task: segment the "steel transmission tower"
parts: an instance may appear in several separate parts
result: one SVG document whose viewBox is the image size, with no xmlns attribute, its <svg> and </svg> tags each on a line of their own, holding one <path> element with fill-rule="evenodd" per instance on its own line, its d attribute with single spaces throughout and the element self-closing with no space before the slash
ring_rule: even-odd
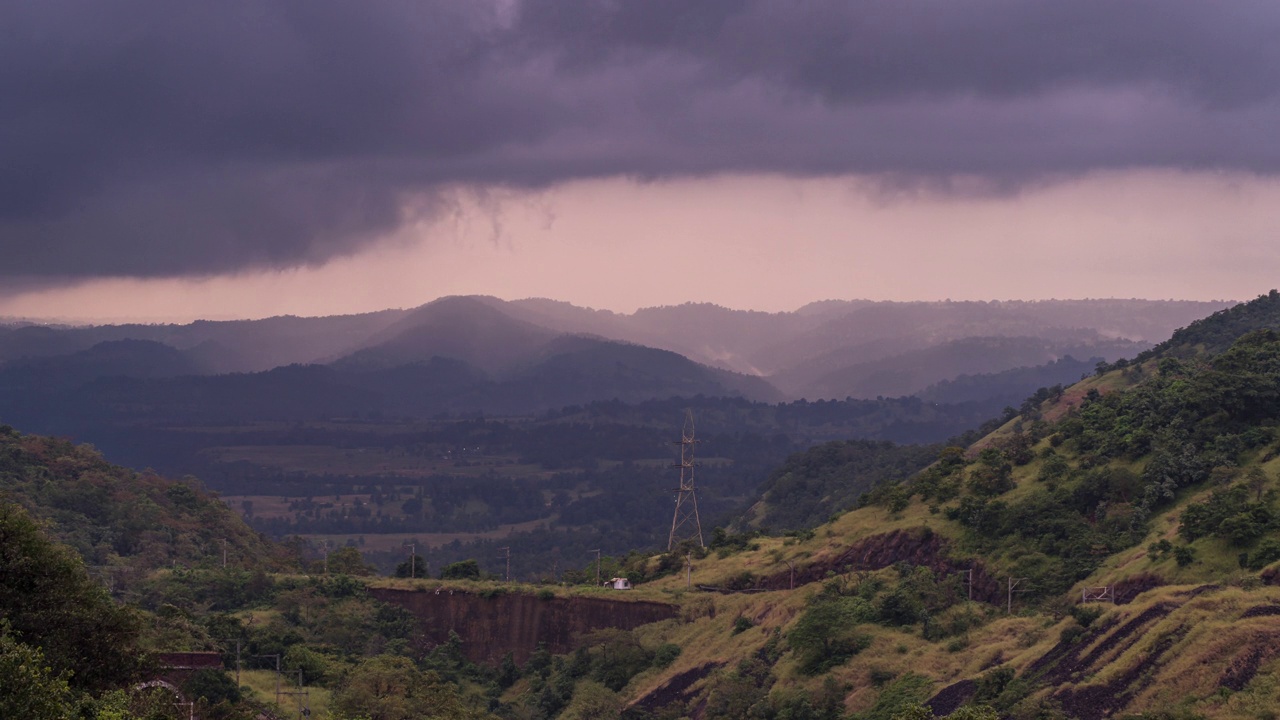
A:
<svg viewBox="0 0 1280 720">
<path fill-rule="evenodd" d="M 705 547 L 702 535 L 694 483 L 695 453 L 695 429 L 692 411 L 687 409 L 681 440 L 672 442 L 680 446 L 680 462 L 672 466 L 680 469 L 680 484 L 678 489 L 668 547 L 669 551 L 685 540 L 696 539 L 699 547 Z"/>
</svg>

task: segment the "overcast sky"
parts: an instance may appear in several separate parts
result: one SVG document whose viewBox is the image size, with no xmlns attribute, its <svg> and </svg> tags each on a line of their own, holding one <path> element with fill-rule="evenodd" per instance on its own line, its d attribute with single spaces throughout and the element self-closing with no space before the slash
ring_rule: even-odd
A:
<svg viewBox="0 0 1280 720">
<path fill-rule="evenodd" d="M 0 40 L 0 314 L 44 317 L 178 319 L 348 312 L 419 304 L 455 292 L 549 297 L 618 310 L 693 300 L 778 311 L 823 298 L 923 299 L 1081 297 L 1250 298 L 1280 282 L 1280 4 L 1272 2 L 1061 0 L 471 0 L 81 1 L 45 0 L 7 5 Z"/>
</svg>

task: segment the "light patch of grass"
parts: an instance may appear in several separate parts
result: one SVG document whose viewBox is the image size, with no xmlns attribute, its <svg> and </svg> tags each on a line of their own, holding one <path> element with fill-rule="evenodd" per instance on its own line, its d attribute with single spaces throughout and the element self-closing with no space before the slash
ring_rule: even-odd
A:
<svg viewBox="0 0 1280 720">
<path fill-rule="evenodd" d="M 282 676 L 279 680 L 281 690 L 285 692 L 296 692 L 305 689 L 307 696 L 281 694 L 279 706 L 283 717 L 298 717 L 300 709 L 305 706 L 310 708 L 312 717 L 324 718 L 328 715 L 331 702 L 331 690 L 317 686 L 304 686 L 300 688 L 289 682 L 288 677 Z M 276 704 L 277 673 L 273 670 L 246 670 L 241 673 L 240 686 L 249 688 L 248 696 L 252 699 L 272 705 Z"/>
</svg>

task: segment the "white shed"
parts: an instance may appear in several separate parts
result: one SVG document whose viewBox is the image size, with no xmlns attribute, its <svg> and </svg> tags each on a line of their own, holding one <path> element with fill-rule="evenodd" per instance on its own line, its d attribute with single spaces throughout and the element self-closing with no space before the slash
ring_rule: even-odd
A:
<svg viewBox="0 0 1280 720">
<path fill-rule="evenodd" d="M 627 578 L 613 578 L 602 584 L 606 587 L 618 590 L 628 590 L 632 589 L 632 585 Z"/>
</svg>

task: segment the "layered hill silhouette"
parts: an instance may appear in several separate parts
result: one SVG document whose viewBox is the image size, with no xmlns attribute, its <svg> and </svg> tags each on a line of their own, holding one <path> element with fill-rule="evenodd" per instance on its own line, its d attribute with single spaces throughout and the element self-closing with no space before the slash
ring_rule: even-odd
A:
<svg viewBox="0 0 1280 720">
<path fill-rule="evenodd" d="M 188 355 L 195 375 L 261 371 L 292 364 L 337 364 L 374 370 L 438 356 L 461 360 L 489 372 L 509 370 L 559 335 L 582 335 L 673 351 L 696 362 L 769 379 L 780 377 L 796 397 L 843 397 L 831 376 L 871 363 L 969 338 L 1038 338 L 1048 344 L 1054 360 L 1073 347 L 1075 357 L 1104 356 L 1113 360 L 1168 338 L 1173 331 L 1228 305 L 1224 302 L 1101 300 L 1018 302 L 911 302 L 827 301 L 780 313 L 733 310 L 705 303 L 647 308 L 628 315 L 543 299 L 504 301 L 490 297 L 449 297 L 413 309 L 317 318 L 284 317 L 239 321 L 200 321 L 184 325 L 112 325 L 81 327 L 0 324 L 0 367 L 82 352 L 104 341 L 141 340 L 161 343 Z M 1024 366 L 1036 358 L 1015 357 L 994 346 L 982 373 Z M 928 385 L 962 374 L 933 371 Z M 1080 346 L 1096 345 L 1100 352 L 1086 353 Z"/>
</svg>

